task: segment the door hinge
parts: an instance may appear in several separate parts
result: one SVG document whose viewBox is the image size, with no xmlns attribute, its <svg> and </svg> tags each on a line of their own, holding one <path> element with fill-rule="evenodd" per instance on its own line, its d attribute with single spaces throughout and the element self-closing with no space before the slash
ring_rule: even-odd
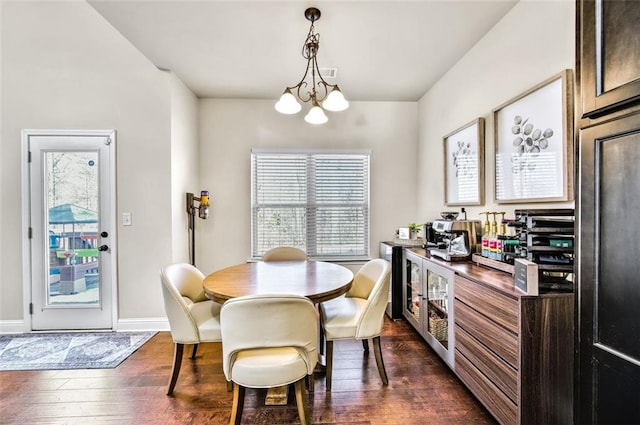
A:
<svg viewBox="0 0 640 425">
<path fill-rule="evenodd" d="M 32 162 L 32 158 L 31 151 L 28 151 L 28 153 L 27 162 L 30 163 Z"/>
<path fill-rule="evenodd" d="M 33 315 L 33 303 L 30 303 L 29 306 L 29 314 L 32 315 Z"/>
<path fill-rule="evenodd" d="M 28 229 L 28 239 L 32 239 L 33 233 L 32 229 L 30 226 Z"/>
</svg>

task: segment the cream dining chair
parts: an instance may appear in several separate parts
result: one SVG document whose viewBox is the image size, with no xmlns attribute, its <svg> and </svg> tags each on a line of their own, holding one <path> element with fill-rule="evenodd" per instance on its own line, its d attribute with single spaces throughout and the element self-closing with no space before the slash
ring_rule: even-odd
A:
<svg viewBox="0 0 640 425">
<path fill-rule="evenodd" d="M 161 271 L 162 290 L 163 294 L 165 309 L 169 322 L 172 338 L 174 342 L 174 357 L 172 371 L 166 395 L 172 395 L 180 371 L 185 344 L 193 344 L 192 359 L 195 357 L 198 344 L 202 342 L 221 342 L 220 313 L 221 305 L 210 300 L 205 296 L 203 288 L 204 275 L 195 267 L 187 263 L 177 263 L 164 267 Z"/>
<path fill-rule="evenodd" d="M 298 248 L 294 247 L 284 246 L 273 248 L 264 253 L 262 259 L 264 261 L 292 261 L 296 260 L 303 261 L 309 260 L 307 254 L 302 250 Z"/>
<path fill-rule="evenodd" d="M 244 401 L 245 388 L 269 388 L 285 386 L 294 382 L 296 399 L 301 425 L 310 424 L 305 379 L 313 379 L 313 372 L 317 362 L 318 328 L 318 320 L 317 311 L 311 301 L 303 296 L 282 294 L 262 294 L 233 298 L 225 302 L 221 310 L 223 365 L 224 374 L 228 381 L 233 382 L 233 403 L 230 424 L 240 424 Z"/>
<path fill-rule="evenodd" d="M 326 345 L 326 390 L 331 392 L 332 382 L 333 352 L 333 344 L 335 340 L 348 339 L 357 339 L 362 341 L 365 352 L 369 349 L 368 339 L 372 338 L 377 367 L 383 384 L 387 386 L 388 380 L 381 351 L 380 336 L 384 319 L 384 313 L 388 300 L 391 264 L 383 259 L 374 259 L 369 261 L 356 273 L 351 287 L 345 295 L 320 304 L 320 314 L 321 326 Z"/>
</svg>

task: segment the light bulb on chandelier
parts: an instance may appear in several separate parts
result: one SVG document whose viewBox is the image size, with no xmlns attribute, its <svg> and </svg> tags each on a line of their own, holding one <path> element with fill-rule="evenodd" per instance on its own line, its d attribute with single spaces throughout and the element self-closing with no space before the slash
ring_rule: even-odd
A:
<svg viewBox="0 0 640 425">
<path fill-rule="evenodd" d="M 349 104 L 337 84 L 330 84 L 325 81 L 320 72 L 317 62 L 317 55 L 319 48 L 319 42 L 320 34 L 314 32 L 314 22 L 320 18 L 321 14 L 317 8 L 307 8 L 305 12 L 305 18 L 311 22 L 311 26 L 302 50 L 302 56 L 308 61 L 302 79 L 294 86 L 286 87 L 275 108 L 279 112 L 285 114 L 294 114 L 302 110 L 298 99 L 304 103 L 311 102 L 312 108 L 305 117 L 305 121 L 314 124 L 321 124 L 329 121 L 324 110 L 335 112 L 343 111 L 348 108 Z M 310 73 L 310 82 L 305 81 Z M 311 86 L 306 92 L 307 86 Z"/>
<path fill-rule="evenodd" d="M 348 108 L 349 104 L 348 102 L 337 85 L 333 89 L 322 103 L 323 108 L 330 111 L 337 112 L 342 111 Z"/>
<path fill-rule="evenodd" d="M 327 122 L 328 118 L 321 107 L 320 107 L 316 101 L 305 117 L 305 121 L 311 124 L 322 124 Z"/>
<path fill-rule="evenodd" d="M 300 111 L 302 107 L 297 101 L 291 92 L 290 88 L 287 88 L 275 106 L 276 110 L 281 113 L 286 114 L 294 114 Z"/>
</svg>

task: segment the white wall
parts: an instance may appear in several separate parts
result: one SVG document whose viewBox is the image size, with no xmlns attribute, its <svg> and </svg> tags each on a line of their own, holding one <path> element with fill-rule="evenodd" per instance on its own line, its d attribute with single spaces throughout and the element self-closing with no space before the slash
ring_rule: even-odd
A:
<svg viewBox="0 0 640 425">
<path fill-rule="evenodd" d="M 513 217 L 514 208 L 572 208 L 574 202 L 538 204 L 520 204 L 498 205 L 494 203 L 494 147 L 492 110 L 530 88 L 565 69 L 573 69 L 575 61 L 575 2 L 571 0 L 537 1 L 522 0 L 439 81 L 419 100 L 419 155 L 421 163 L 417 179 L 419 183 L 418 215 L 429 221 L 439 217 L 439 212 L 453 209 L 444 205 L 443 136 L 479 117 L 485 118 L 485 206 L 467 208 L 469 219 L 479 219 L 480 211 L 507 211 L 507 217 Z"/>
<path fill-rule="evenodd" d="M 119 317 L 128 318 L 164 316 L 158 273 L 161 266 L 172 259 L 171 158 L 171 127 L 170 81 L 168 75 L 157 69 L 85 2 L 1 2 L 2 12 L 2 155 L 0 166 L 0 192 L 2 201 L 0 208 L 3 254 L 0 258 L 0 320 L 23 320 L 21 216 L 20 201 L 23 191 L 19 183 L 21 170 L 21 129 L 116 129 L 117 135 L 118 284 Z M 124 211 L 132 212 L 133 226 L 121 227 L 119 218 Z"/>
<path fill-rule="evenodd" d="M 378 257 L 378 242 L 392 239 L 396 228 L 416 220 L 414 213 L 416 209 L 417 141 L 417 104 L 413 102 L 352 102 L 349 110 L 329 115 L 329 123 L 319 126 L 313 126 L 304 122 L 303 113 L 289 116 L 280 114 L 274 110 L 274 100 L 234 100 L 202 99 L 200 103 L 201 171 L 200 179 L 203 189 L 209 189 L 212 198 L 211 219 L 198 221 L 198 266 L 206 273 L 247 260 L 250 256 L 250 154 L 251 148 L 322 148 L 371 149 L 371 256 Z"/>
<path fill-rule="evenodd" d="M 183 192 L 208 189 L 212 196 L 211 219 L 197 221 L 197 260 L 205 273 L 243 261 L 250 256 L 250 149 L 256 147 L 371 148 L 371 254 L 376 257 L 378 241 L 391 239 L 396 228 L 411 222 L 428 221 L 445 209 L 443 199 L 442 136 L 479 116 L 486 118 L 486 196 L 488 200 L 484 207 L 469 208 L 470 219 L 486 209 L 512 210 L 523 205 L 493 206 L 493 149 L 491 109 L 563 69 L 574 67 L 574 1 L 522 1 L 417 103 L 353 102 L 349 111 L 331 114 L 329 123 L 317 128 L 304 123 L 302 115 L 282 116 L 273 110 L 273 101 L 207 99 L 198 101 L 174 76 L 158 70 L 85 2 L 0 2 L 1 81 L 0 208 L 0 322 L 22 320 L 21 213 L 18 206 L 22 190 L 16 179 L 20 174 L 20 133 L 23 128 L 72 129 L 113 129 L 117 130 L 118 224 L 122 211 L 133 213 L 133 227 L 118 226 L 119 317 L 132 320 L 165 316 L 157 272 L 162 265 L 172 261 L 186 261 L 186 216 Z"/>
<path fill-rule="evenodd" d="M 172 223 L 172 262 L 189 262 L 188 216 L 186 212 L 186 193 L 191 192 L 199 196 L 198 181 L 199 148 L 198 129 L 198 99 L 187 86 L 171 72 L 171 181 Z"/>
</svg>

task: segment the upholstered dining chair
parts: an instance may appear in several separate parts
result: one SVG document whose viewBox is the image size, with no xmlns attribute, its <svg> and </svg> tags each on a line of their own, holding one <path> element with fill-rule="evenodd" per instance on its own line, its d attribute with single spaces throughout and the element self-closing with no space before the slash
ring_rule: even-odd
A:
<svg viewBox="0 0 640 425">
<path fill-rule="evenodd" d="M 204 275 L 195 267 L 187 263 L 177 263 L 164 267 L 161 271 L 161 280 L 165 309 L 169 322 L 172 338 L 174 342 L 174 357 L 172 371 L 166 395 L 172 395 L 180 371 L 185 344 L 194 344 L 191 359 L 195 358 L 198 344 L 202 342 L 221 342 L 220 313 L 221 305 L 210 300 L 205 296 L 203 288 Z"/>
<path fill-rule="evenodd" d="M 284 246 L 279 246 L 271 249 L 264 253 L 262 259 L 264 261 L 291 261 L 295 260 L 304 261 L 308 259 L 307 254 L 302 250 L 298 248 L 294 247 Z"/>
<path fill-rule="evenodd" d="M 317 311 L 311 301 L 303 296 L 283 294 L 260 294 L 233 298 L 225 302 L 221 310 L 223 365 L 225 377 L 233 383 L 233 403 L 230 424 L 240 424 L 244 402 L 245 388 L 269 388 L 285 386 L 295 382 L 296 401 L 301 424 L 310 424 L 305 379 L 312 379 L 318 355 L 318 318 Z"/>
<path fill-rule="evenodd" d="M 362 340 L 365 353 L 369 350 L 368 340 L 372 338 L 378 372 L 384 385 L 389 384 L 382 356 L 380 337 L 384 319 L 384 313 L 388 300 L 391 264 L 383 259 L 373 259 L 364 264 L 354 277 L 352 286 L 344 296 L 319 304 L 321 327 L 326 345 L 326 390 L 331 392 L 332 380 L 333 352 L 333 344 L 335 340 L 348 339 Z"/>
</svg>

